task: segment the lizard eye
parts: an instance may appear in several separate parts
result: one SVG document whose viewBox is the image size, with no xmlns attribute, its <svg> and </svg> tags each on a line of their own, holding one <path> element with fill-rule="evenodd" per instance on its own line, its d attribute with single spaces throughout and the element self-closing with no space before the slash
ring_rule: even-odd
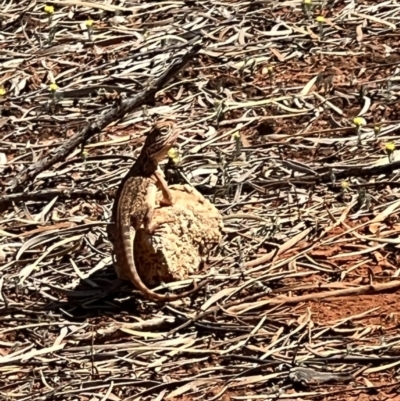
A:
<svg viewBox="0 0 400 401">
<path fill-rule="evenodd" d="M 169 133 L 169 129 L 166 127 L 162 127 L 160 131 L 162 135 L 167 135 Z"/>
</svg>

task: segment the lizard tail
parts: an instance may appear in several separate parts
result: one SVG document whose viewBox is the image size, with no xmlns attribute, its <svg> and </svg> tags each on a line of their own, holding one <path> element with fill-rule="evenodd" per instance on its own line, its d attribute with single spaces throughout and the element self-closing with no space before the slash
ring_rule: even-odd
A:
<svg viewBox="0 0 400 401">
<path fill-rule="evenodd" d="M 194 282 L 194 289 L 179 294 L 169 295 L 162 295 L 155 292 L 150 289 L 144 284 L 139 275 L 134 260 L 134 241 L 136 234 L 136 230 L 133 229 L 129 222 L 123 222 L 123 244 L 122 248 L 124 253 L 125 265 L 127 266 L 131 281 L 138 290 L 148 299 L 155 301 L 170 302 L 189 296 L 195 293 L 203 287 L 209 282 L 209 278 L 204 280 L 198 284 Z M 131 232 L 131 227 L 134 232 L 132 236 Z"/>
</svg>

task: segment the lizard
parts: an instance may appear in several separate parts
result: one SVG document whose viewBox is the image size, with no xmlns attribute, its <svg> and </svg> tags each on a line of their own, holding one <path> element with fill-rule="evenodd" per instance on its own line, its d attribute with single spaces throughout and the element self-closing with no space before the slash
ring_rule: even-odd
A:
<svg viewBox="0 0 400 401">
<path fill-rule="evenodd" d="M 167 206 L 173 204 L 173 198 L 166 181 L 157 163 L 165 158 L 168 152 L 176 141 L 179 134 L 176 124 L 170 121 L 157 122 L 149 133 L 138 157 L 119 185 L 112 209 L 112 222 L 107 227 L 108 237 L 113 246 L 116 259 L 116 270 L 119 278 L 130 280 L 143 295 L 150 300 L 167 302 L 177 300 L 193 294 L 209 282 L 207 278 L 193 289 L 180 294 L 164 295 L 154 292 L 143 283 L 136 269 L 134 258 L 134 237 L 138 229 L 143 225 L 146 232 L 150 235 L 154 233 L 156 229 L 165 223 L 155 224 L 152 220 L 156 199 L 157 187 L 162 191 L 163 197 L 161 204 Z M 124 273 L 122 271 L 121 266 L 125 266 Z"/>
</svg>

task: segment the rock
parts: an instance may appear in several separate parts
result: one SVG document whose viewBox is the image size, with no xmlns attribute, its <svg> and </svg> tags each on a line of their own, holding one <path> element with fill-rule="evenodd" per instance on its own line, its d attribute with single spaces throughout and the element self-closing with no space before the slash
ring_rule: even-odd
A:
<svg viewBox="0 0 400 401">
<path fill-rule="evenodd" d="M 150 287 L 164 283 L 183 280 L 198 272 L 202 262 L 213 248 L 220 242 L 222 235 L 223 223 L 221 215 L 216 208 L 197 191 L 188 185 L 174 185 L 170 187 L 175 202 L 173 206 L 158 206 L 154 212 L 154 218 L 157 223 L 165 223 L 151 236 L 147 235 L 143 228 L 138 230 L 134 241 L 134 253 L 137 270 L 144 283 Z M 157 196 L 158 203 L 163 199 L 160 190 Z"/>
</svg>

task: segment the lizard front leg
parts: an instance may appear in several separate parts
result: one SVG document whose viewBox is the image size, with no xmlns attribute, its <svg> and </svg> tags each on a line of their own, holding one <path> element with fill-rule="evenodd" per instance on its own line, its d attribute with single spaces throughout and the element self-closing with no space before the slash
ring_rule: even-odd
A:
<svg viewBox="0 0 400 401">
<path fill-rule="evenodd" d="M 154 173 L 154 179 L 157 186 L 161 191 L 163 196 L 163 199 L 159 203 L 165 206 L 172 206 L 174 202 L 173 196 L 164 177 L 162 172 L 160 170 L 156 170 Z"/>
<path fill-rule="evenodd" d="M 144 215 L 143 220 L 144 229 L 148 235 L 153 235 L 157 229 L 164 226 L 165 224 L 174 222 L 174 220 L 165 220 L 161 222 L 155 222 L 153 218 L 156 201 L 157 193 L 157 187 L 159 187 L 163 193 L 164 199 L 164 205 L 168 206 L 173 204 L 173 198 L 171 193 L 165 180 L 162 175 L 155 174 L 153 178 L 155 182 L 148 186 L 147 190 L 146 199 L 145 203 L 147 208 Z M 159 182 L 164 182 L 160 184 Z"/>
<path fill-rule="evenodd" d="M 158 228 L 164 224 L 162 223 L 158 223 L 154 222 L 153 218 L 156 201 L 157 189 L 156 185 L 152 184 L 149 184 L 147 189 L 145 201 L 145 205 L 146 209 L 144 210 L 143 221 L 143 225 L 145 230 L 148 235 L 153 235 Z"/>
</svg>

